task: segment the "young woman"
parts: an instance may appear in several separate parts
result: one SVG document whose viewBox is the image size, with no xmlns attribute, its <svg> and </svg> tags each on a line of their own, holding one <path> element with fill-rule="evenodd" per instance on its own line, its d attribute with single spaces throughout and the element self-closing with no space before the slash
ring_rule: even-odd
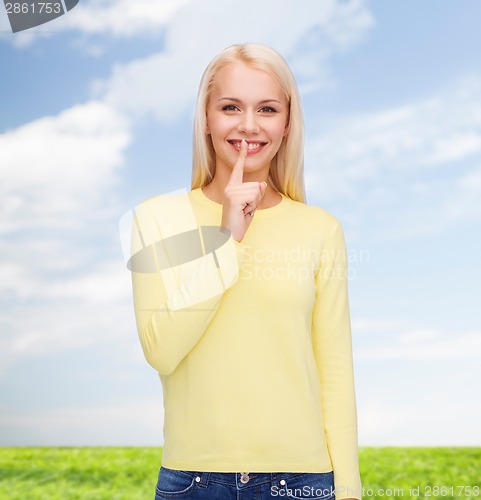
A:
<svg viewBox="0 0 481 500">
<path fill-rule="evenodd" d="M 132 267 L 134 305 L 140 340 L 147 360 L 159 372 L 164 396 L 164 446 L 155 499 L 271 499 L 276 496 L 297 499 L 361 499 L 361 487 L 358 464 L 357 425 L 348 297 L 346 251 L 343 230 L 338 220 L 323 209 L 305 204 L 303 173 L 303 118 L 297 86 L 288 65 L 276 51 L 264 45 L 248 44 L 227 47 L 207 66 L 200 85 L 194 127 L 192 190 L 186 194 L 164 195 L 147 199 L 135 209 L 135 228 L 145 251 Z M 150 268 L 145 256 L 152 258 Z"/>
</svg>

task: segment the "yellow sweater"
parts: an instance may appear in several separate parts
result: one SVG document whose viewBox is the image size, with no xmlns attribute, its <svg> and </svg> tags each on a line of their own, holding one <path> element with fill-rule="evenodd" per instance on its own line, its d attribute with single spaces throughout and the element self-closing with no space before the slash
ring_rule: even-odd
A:
<svg viewBox="0 0 481 500">
<path fill-rule="evenodd" d="M 132 271 L 134 306 L 139 337 L 146 359 L 159 374 L 162 383 L 165 414 L 162 464 L 167 468 L 200 471 L 233 472 L 334 472 L 337 500 L 348 497 L 362 498 L 358 464 L 357 423 L 347 279 L 347 260 L 343 230 L 337 219 L 323 209 L 294 201 L 284 195 L 277 206 L 257 211 L 243 240 L 237 243 L 225 228 L 219 228 L 223 206 L 211 200 L 199 188 L 187 193 L 155 196 L 140 203 L 134 211 L 130 267 Z"/>
</svg>

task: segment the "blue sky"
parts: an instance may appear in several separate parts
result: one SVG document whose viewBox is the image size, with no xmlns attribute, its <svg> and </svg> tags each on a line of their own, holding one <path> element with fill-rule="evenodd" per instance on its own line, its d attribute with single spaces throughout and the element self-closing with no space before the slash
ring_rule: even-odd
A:
<svg viewBox="0 0 481 500">
<path fill-rule="evenodd" d="M 202 70 L 215 54 L 232 43 L 252 41 L 270 44 L 284 55 L 293 69 L 301 89 L 307 133 L 305 166 L 308 202 L 334 213 L 344 225 L 350 258 L 350 294 L 359 421 L 360 445 L 481 445 L 480 359 L 481 195 L 481 2 L 436 0 L 394 2 L 353 0 L 244 1 L 218 0 L 82 1 L 69 13 L 45 25 L 21 33 L 11 34 L 4 9 L 0 8 L 0 290 L 0 445 L 158 445 L 162 443 L 162 398 L 160 380 L 143 358 L 134 322 L 129 273 L 123 260 L 118 231 L 119 217 L 148 196 L 190 187 L 192 118 L 196 92 Z"/>
</svg>

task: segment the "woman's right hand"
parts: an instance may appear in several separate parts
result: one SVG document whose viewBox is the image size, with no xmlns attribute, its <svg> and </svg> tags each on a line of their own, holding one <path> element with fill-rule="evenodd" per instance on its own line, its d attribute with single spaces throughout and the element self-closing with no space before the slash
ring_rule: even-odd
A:
<svg viewBox="0 0 481 500">
<path fill-rule="evenodd" d="M 224 196 L 221 226 L 230 230 L 234 239 L 239 242 L 242 240 L 249 227 L 254 215 L 254 213 L 264 196 L 267 189 L 267 184 L 265 181 L 261 182 L 243 182 L 243 172 L 248 149 L 247 141 L 242 140 L 239 156 L 234 166 L 228 182 L 224 190 Z"/>
</svg>

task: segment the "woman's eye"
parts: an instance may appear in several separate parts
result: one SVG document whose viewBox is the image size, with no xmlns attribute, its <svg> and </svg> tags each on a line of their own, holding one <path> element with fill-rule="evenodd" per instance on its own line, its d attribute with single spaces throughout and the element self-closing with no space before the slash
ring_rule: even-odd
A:
<svg viewBox="0 0 481 500">
<path fill-rule="evenodd" d="M 272 107 L 268 106 L 266 106 L 262 108 L 261 109 L 262 112 L 273 113 L 277 112 L 277 110 Z"/>
<path fill-rule="evenodd" d="M 232 105 L 227 105 L 222 108 L 223 111 L 235 111 L 237 109 L 236 106 Z"/>
</svg>

